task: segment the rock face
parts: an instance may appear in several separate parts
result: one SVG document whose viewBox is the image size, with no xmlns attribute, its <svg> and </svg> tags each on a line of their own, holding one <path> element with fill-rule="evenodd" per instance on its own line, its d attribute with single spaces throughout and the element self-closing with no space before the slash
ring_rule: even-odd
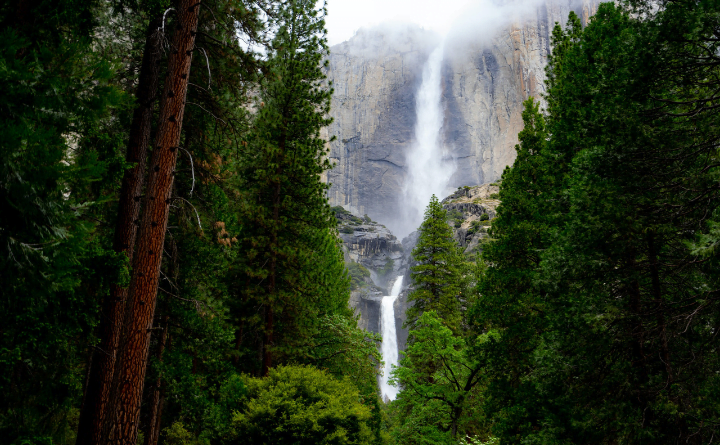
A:
<svg viewBox="0 0 720 445">
<path fill-rule="evenodd" d="M 331 48 L 328 75 L 333 82 L 334 92 L 331 114 L 335 121 L 328 129 L 328 135 L 338 138 L 330 144 L 330 157 L 337 165 L 328 175 L 330 201 L 357 214 L 367 214 L 383 223 L 392 224 L 403 197 L 406 174 L 406 154 L 414 141 L 416 94 L 422 79 L 422 70 L 431 51 L 441 43 L 438 37 L 419 28 L 409 26 L 401 29 L 380 28 L 362 31 L 350 40 Z M 524 18 L 500 29 L 494 36 L 475 39 L 450 39 L 446 40 L 442 74 L 444 119 L 441 142 L 455 161 L 456 168 L 450 187 L 487 183 L 497 180 L 505 167 L 514 161 L 518 133 L 522 128 L 522 102 L 530 96 L 540 98 L 544 92 L 545 68 L 550 50 L 550 35 L 555 22 L 566 23 L 569 10 L 575 10 L 585 23 L 597 8 L 598 0 L 548 0 Z"/>
<path fill-rule="evenodd" d="M 386 295 L 393 279 L 403 270 L 407 268 L 407 260 L 402 243 L 384 226 L 365 217 L 360 217 L 340 208 L 335 208 L 339 235 L 343 242 L 343 249 L 346 263 L 349 267 L 351 274 L 358 270 L 351 265 L 359 265 L 370 273 L 362 277 L 362 282 L 352 290 L 349 304 L 359 316 L 358 326 L 371 332 L 380 333 L 380 312 L 382 297 Z"/>
<path fill-rule="evenodd" d="M 336 163 L 336 167 L 328 173 L 328 180 L 332 185 L 328 195 L 332 205 L 340 205 L 358 215 L 368 214 L 384 222 L 393 207 L 397 208 L 402 196 L 402 189 L 405 176 L 405 153 L 414 136 L 415 114 L 415 94 L 422 79 L 422 68 L 430 52 L 438 43 L 439 39 L 418 27 L 409 26 L 396 30 L 380 28 L 360 32 L 350 40 L 331 48 L 328 76 L 333 82 L 334 91 L 331 112 L 334 121 L 328 129 L 329 136 L 335 136 L 336 140 L 330 143 L 330 160 Z"/>
<path fill-rule="evenodd" d="M 487 230 L 491 221 L 496 215 L 496 208 L 500 202 L 497 198 L 499 193 L 499 186 L 494 183 L 473 187 L 465 186 L 461 187 L 454 193 L 442 201 L 443 208 L 448 211 L 449 222 L 453 230 L 455 239 L 464 250 L 465 255 L 479 253 L 484 240 L 488 238 Z"/>
<path fill-rule="evenodd" d="M 406 320 L 406 311 L 410 304 L 407 298 L 412 288 L 410 280 L 410 268 L 413 264 L 411 254 L 418 240 L 419 233 L 415 231 L 400 242 L 383 226 L 352 214 L 338 210 L 339 230 L 347 229 L 340 235 L 343 240 L 346 261 L 349 265 L 354 261 L 370 270 L 371 275 L 364 285 L 352 291 L 350 305 L 359 316 L 358 327 L 380 334 L 380 311 L 382 297 L 388 294 L 387 289 L 397 276 L 404 275 L 402 290 L 394 304 L 397 338 L 397 343 L 400 350 L 405 350 L 409 330 L 402 328 Z M 496 209 L 500 202 L 497 198 L 499 186 L 494 183 L 471 187 L 463 186 L 442 201 L 443 206 L 448 212 L 449 217 L 448 222 L 453 228 L 454 238 L 467 254 L 480 253 L 484 240 L 488 237 L 487 230 L 496 215 Z M 393 260 L 389 267 L 388 257 Z"/>
</svg>

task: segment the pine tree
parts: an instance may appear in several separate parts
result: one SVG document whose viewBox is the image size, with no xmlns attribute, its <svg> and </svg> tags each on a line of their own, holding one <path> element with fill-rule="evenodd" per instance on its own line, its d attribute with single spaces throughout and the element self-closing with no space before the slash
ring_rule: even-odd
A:
<svg viewBox="0 0 720 445">
<path fill-rule="evenodd" d="M 336 223 L 326 199 L 327 185 L 321 182 L 320 175 L 331 166 L 326 158 L 326 141 L 320 137 L 320 129 L 329 124 L 328 114 L 332 92 L 324 85 L 323 60 L 327 53 L 323 10 L 317 11 L 315 0 L 289 0 L 280 3 L 273 21 L 275 36 L 271 44 L 257 102 L 257 112 L 247 146 L 239 160 L 241 200 L 240 219 L 243 225 L 241 242 L 244 259 L 239 264 L 240 276 L 234 280 L 241 285 L 237 313 L 245 328 L 260 333 L 259 341 L 252 341 L 262 357 L 259 373 L 266 376 L 277 357 L 281 360 L 289 354 L 301 357 L 317 327 L 320 313 L 334 301 L 348 302 L 348 282 L 343 268 L 327 267 L 328 258 L 342 265 L 336 238 L 329 236 Z"/>
<path fill-rule="evenodd" d="M 172 186 L 179 149 L 182 125 L 195 37 L 198 31 L 199 1 L 180 0 L 177 6 L 178 25 L 173 38 L 173 51 L 169 59 L 168 75 L 161 100 L 160 121 L 154 149 L 149 164 L 150 169 L 136 251 L 133 261 L 133 272 L 121 335 L 119 355 L 114 375 L 110 409 L 106 415 L 104 434 L 111 443 L 135 445 L 137 438 L 141 403 L 148 360 L 150 331 L 153 321 L 157 298 L 157 291 L 171 199 Z"/>
<path fill-rule="evenodd" d="M 519 134 L 520 144 L 516 145 L 517 156 L 513 165 L 504 170 L 500 190 L 500 204 L 490 230 L 493 241 L 487 244 L 482 253 L 482 260 L 489 265 L 479 279 L 477 301 L 471 311 L 475 331 L 490 332 L 498 336 L 481 346 L 482 355 L 493 364 L 486 370 L 493 376 L 494 382 L 491 388 L 495 404 L 491 409 L 500 410 L 507 401 L 504 396 L 510 394 L 503 388 L 520 385 L 524 374 L 528 371 L 529 362 L 526 353 L 536 345 L 544 326 L 545 303 L 537 290 L 535 281 L 540 269 L 540 254 L 549 244 L 550 227 L 546 210 L 550 208 L 555 197 L 552 185 L 556 168 L 547 158 L 545 152 L 548 135 L 545 120 L 539 109 L 539 103 L 531 97 L 525 103 L 523 114 L 524 128 Z"/>
<path fill-rule="evenodd" d="M 547 119 L 543 119 L 534 107 L 526 106 L 525 124 L 515 165 L 504 174 L 501 205 L 492 232 L 497 240 L 484 251 L 489 268 L 481 283 L 479 301 L 473 311 L 477 330 L 493 335 L 477 351 L 490 376 L 486 410 L 494 416 L 493 432 L 507 442 L 578 443 L 706 443 L 713 438 L 718 406 L 699 394 L 716 394 L 719 389 L 715 378 L 717 338 L 706 328 L 716 322 L 718 278 L 713 260 L 699 260 L 690 249 L 693 239 L 709 229 L 704 222 L 720 205 L 716 178 L 718 127 L 716 114 L 698 104 L 698 97 L 713 95 L 695 76 L 695 62 L 705 54 L 714 54 L 717 43 L 708 37 L 706 47 L 689 45 L 685 39 L 703 27 L 681 30 L 690 22 L 678 20 L 677 15 L 696 13 L 673 3 L 651 15 L 633 17 L 620 7 L 610 3 L 601 5 L 587 28 L 581 31 L 577 17 L 572 14 L 565 32 L 558 25 L 553 33 L 554 53 L 548 69 Z M 681 56 L 676 44 L 696 53 L 691 57 Z M 686 71 L 673 71 L 684 63 Z"/>
<path fill-rule="evenodd" d="M 425 212 L 425 218 L 419 229 L 419 236 L 417 244 L 412 253 L 412 258 L 417 264 L 411 268 L 411 277 L 413 285 L 413 290 L 408 297 L 408 301 L 413 304 L 407 311 L 407 325 L 412 329 L 422 313 L 431 310 L 436 312 L 445 325 L 457 333 L 461 327 L 461 306 L 462 258 L 457 244 L 453 238 L 452 230 L 447 221 L 447 213 L 437 198 L 433 195 Z"/>
<path fill-rule="evenodd" d="M 160 31 L 162 16 L 160 11 L 155 10 L 155 19 L 149 22 L 145 42 L 136 95 L 138 105 L 134 113 L 130 130 L 126 160 L 133 166 L 125 171 L 119 199 L 119 207 L 113 243 L 114 252 L 125 254 L 132 262 L 137 229 L 136 221 L 140 212 L 140 198 L 144 189 L 148 148 L 159 81 L 161 49 L 160 43 L 162 37 Z M 89 445 L 97 443 L 101 440 L 103 424 L 109 402 L 128 289 L 114 282 L 104 300 L 100 323 L 100 343 L 93 353 L 90 364 L 90 370 L 78 428 L 77 445 Z"/>
<path fill-rule="evenodd" d="M 96 186 L 112 193 L 111 167 L 123 162 L 111 153 L 106 157 L 85 151 L 87 140 L 103 131 L 114 112 L 127 98 L 113 83 L 115 58 L 96 52 L 99 2 L 49 1 L 4 2 L 0 5 L 0 81 L 4 85 L 0 92 L 0 301 L 2 315 L 0 338 L 0 436 L 5 443 L 61 441 L 68 432 L 68 417 L 81 396 L 83 364 L 87 358 L 88 339 L 92 339 L 97 313 L 96 295 L 106 291 L 110 282 L 122 281 L 123 259 L 102 245 L 99 226 L 93 215 L 103 203 L 99 194 L 87 192 Z"/>
</svg>

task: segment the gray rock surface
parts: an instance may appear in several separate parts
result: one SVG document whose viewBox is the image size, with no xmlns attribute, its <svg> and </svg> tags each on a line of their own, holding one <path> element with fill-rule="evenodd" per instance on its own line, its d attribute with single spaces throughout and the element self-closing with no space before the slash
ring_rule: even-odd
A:
<svg viewBox="0 0 720 445">
<path fill-rule="evenodd" d="M 406 171 L 406 153 L 414 142 L 415 96 L 421 81 L 423 67 L 430 53 L 439 43 L 438 37 L 418 27 L 364 29 L 350 40 L 331 48 L 328 75 L 334 87 L 331 115 L 335 120 L 326 131 L 337 140 L 330 143 L 330 158 L 337 166 L 327 174 L 330 201 L 360 215 L 367 214 L 381 223 L 392 225 L 404 194 Z M 570 10 L 576 11 L 585 23 L 596 10 L 599 0 L 547 0 L 521 21 L 502 28 L 493 36 L 475 40 L 451 39 L 446 42 L 443 70 L 443 103 L 445 118 L 442 130 L 443 142 L 456 162 L 456 170 L 451 180 L 451 187 L 492 182 L 499 178 L 504 168 L 514 161 L 518 133 L 522 128 L 522 102 L 530 96 L 540 98 L 544 92 L 545 68 L 550 50 L 550 35 L 555 21 L 565 23 Z"/>
<path fill-rule="evenodd" d="M 448 211 L 449 216 L 457 216 L 449 221 L 454 233 L 454 238 L 464 250 L 465 255 L 479 253 L 484 240 L 488 238 L 487 230 L 491 221 L 496 215 L 496 209 L 500 202 L 498 199 L 499 187 L 495 182 L 472 187 L 466 186 L 461 187 L 442 201 L 443 208 Z"/>
<path fill-rule="evenodd" d="M 337 209 L 336 214 L 339 235 L 343 243 L 343 250 L 346 263 L 357 263 L 370 271 L 370 276 L 363 285 L 351 292 L 350 305 L 359 317 L 358 326 L 371 332 L 380 333 L 380 310 L 382 297 L 388 294 L 393 281 L 403 270 L 407 269 L 407 255 L 405 255 L 403 244 L 383 225 L 365 218 Z"/>
</svg>

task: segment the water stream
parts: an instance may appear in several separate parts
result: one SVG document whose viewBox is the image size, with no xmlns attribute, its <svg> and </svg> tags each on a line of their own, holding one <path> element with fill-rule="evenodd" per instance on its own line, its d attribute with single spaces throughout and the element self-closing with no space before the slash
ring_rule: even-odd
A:
<svg viewBox="0 0 720 445">
<path fill-rule="evenodd" d="M 408 175 L 404 187 L 404 231 L 397 236 L 402 237 L 416 229 L 422 221 L 424 212 L 433 194 L 441 199 L 449 193 L 449 182 L 456 168 L 456 164 L 442 143 L 442 129 L 445 117 L 442 101 L 442 70 L 444 55 L 444 48 L 442 42 L 430 55 L 423 69 L 422 82 L 416 96 L 416 109 L 415 142 L 409 149 L 406 158 Z"/>
<path fill-rule="evenodd" d="M 383 373 L 381 377 L 380 386 L 383 399 L 395 400 L 398 392 L 398 388 L 388 383 L 393 366 L 397 366 L 398 362 L 398 351 L 395 321 L 394 304 L 401 290 L 404 276 L 401 275 L 396 278 L 389 296 L 383 297 L 381 305 L 381 319 L 382 341 L 381 347 L 384 363 Z"/>
</svg>

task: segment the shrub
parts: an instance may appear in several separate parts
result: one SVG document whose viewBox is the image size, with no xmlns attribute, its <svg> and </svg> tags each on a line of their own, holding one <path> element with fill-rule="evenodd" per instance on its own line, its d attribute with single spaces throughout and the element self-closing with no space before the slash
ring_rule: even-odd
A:
<svg viewBox="0 0 720 445">
<path fill-rule="evenodd" d="M 483 213 L 480 217 L 480 221 L 485 221 L 489 220 L 489 215 L 487 213 Z"/>
<path fill-rule="evenodd" d="M 309 366 L 283 366 L 270 370 L 267 378 L 247 378 L 246 383 L 248 394 L 241 409 L 236 412 L 233 418 L 234 427 L 231 443 L 241 443 L 287 445 L 335 444 L 340 445 L 370 445 L 374 440 L 367 424 L 371 417 L 370 409 L 361 402 L 359 393 L 349 379 L 338 380 L 325 372 Z"/>
<path fill-rule="evenodd" d="M 349 276 L 350 274 L 351 279 L 351 289 L 355 290 L 356 289 L 361 286 L 365 283 L 365 279 L 369 278 L 371 274 L 369 270 L 363 266 L 355 262 L 352 262 L 347 265 Z"/>
</svg>

